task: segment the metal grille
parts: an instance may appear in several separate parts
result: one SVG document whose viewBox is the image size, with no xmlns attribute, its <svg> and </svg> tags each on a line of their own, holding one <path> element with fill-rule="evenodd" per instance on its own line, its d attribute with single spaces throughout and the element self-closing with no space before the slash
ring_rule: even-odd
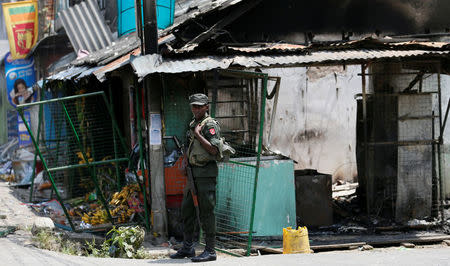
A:
<svg viewBox="0 0 450 266">
<path fill-rule="evenodd" d="M 217 180 L 216 207 L 217 231 L 217 240 L 219 248 L 230 249 L 243 248 L 249 256 L 254 232 L 254 220 L 258 175 L 260 163 L 262 132 L 267 84 L 267 76 L 261 73 L 234 71 L 215 72 L 209 83 L 209 96 L 211 100 L 211 113 L 219 122 L 223 136 L 236 150 L 236 154 L 226 163 L 219 163 L 219 175 Z"/>
<path fill-rule="evenodd" d="M 421 219 L 437 215 L 440 205 L 440 163 L 437 152 L 440 138 L 440 89 L 439 64 L 435 63 L 405 62 L 403 63 L 379 63 L 371 65 L 368 71 L 363 74 L 363 96 L 359 104 L 358 146 L 363 147 L 363 156 L 359 156 L 360 183 L 366 196 L 366 206 L 369 214 L 377 217 L 392 218 L 399 222 L 405 222 L 412 219 Z"/>
<path fill-rule="evenodd" d="M 185 137 L 189 122 L 192 118 L 188 100 L 188 96 L 194 93 L 201 92 L 209 95 L 210 107 L 210 114 L 219 122 L 222 137 L 238 152 L 227 163 L 219 162 L 219 174 L 217 178 L 216 203 L 217 248 L 236 254 L 241 254 L 244 249 L 249 255 L 253 234 L 253 219 L 255 208 L 256 186 L 261 153 L 262 127 L 264 111 L 267 76 L 263 73 L 236 71 L 216 71 L 204 73 L 196 73 L 190 76 L 181 76 L 165 75 L 163 79 L 164 94 L 165 162 L 166 201 L 169 219 L 169 235 L 181 237 L 182 233 L 182 226 L 180 216 L 180 211 L 182 192 L 186 182 L 186 177 L 179 153 L 175 152 L 178 146 L 187 145 Z M 176 139 L 180 144 L 176 145 Z"/>
<path fill-rule="evenodd" d="M 112 224 L 134 222 L 138 221 L 138 217 L 142 218 L 144 210 L 142 204 L 140 189 L 136 175 L 130 174 L 125 179 L 125 171 L 128 161 L 127 149 L 113 116 L 112 109 L 103 92 L 85 94 L 47 100 L 19 106 L 18 113 L 23 116 L 24 109 L 31 105 L 39 105 L 39 120 L 37 133 L 30 130 L 30 125 L 26 124 L 27 129 L 31 136 L 37 153 L 45 169 L 44 179 L 51 181 L 52 191 L 50 197 L 58 200 L 66 219 L 59 219 L 62 227 L 66 227 L 75 231 L 84 229 L 93 230 L 111 226 Z"/>
</svg>

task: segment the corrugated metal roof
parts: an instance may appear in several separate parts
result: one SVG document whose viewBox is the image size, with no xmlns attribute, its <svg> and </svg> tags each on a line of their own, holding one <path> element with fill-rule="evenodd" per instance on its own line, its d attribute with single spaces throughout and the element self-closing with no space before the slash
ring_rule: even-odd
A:
<svg viewBox="0 0 450 266">
<path fill-rule="evenodd" d="M 133 56 L 137 56 L 141 54 L 140 48 L 136 48 L 131 52 L 119 58 L 112 62 L 107 65 L 102 66 L 95 70 L 93 73 L 97 78 L 99 81 L 103 82 L 106 78 L 106 73 L 108 73 L 130 63 L 130 57 Z"/>
<path fill-rule="evenodd" d="M 307 48 L 315 50 L 332 50 L 357 48 L 386 49 L 433 49 L 437 50 L 442 49 L 447 49 L 449 46 L 449 44 L 444 42 L 421 42 L 417 41 L 399 42 L 388 38 L 380 39 L 376 39 L 370 37 L 359 40 L 355 40 L 342 42 L 330 43 L 316 43 L 312 44 Z"/>
<path fill-rule="evenodd" d="M 97 3 L 93 0 L 87 0 L 68 9 L 66 9 L 58 13 L 59 17 L 76 52 L 82 49 L 92 52 L 99 50 L 110 45 L 113 40 L 112 35 L 101 14 Z"/>
<path fill-rule="evenodd" d="M 188 0 L 181 4 L 184 7 L 176 15 L 173 25 L 163 30 L 159 31 L 159 37 L 158 44 L 160 45 L 164 43 L 169 42 L 175 39 L 175 36 L 171 34 L 173 30 L 194 18 L 204 15 L 216 9 L 224 9 L 239 3 L 244 0 L 218 0 L 214 1 L 208 0 Z M 71 63 L 76 66 L 87 64 L 106 64 L 126 54 L 140 46 L 140 41 L 137 36 L 136 32 L 130 33 L 132 34 L 127 35 L 103 49 L 92 53 L 85 57 Z M 180 5 L 177 2 L 177 9 Z"/>
<path fill-rule="evenodd" d="M 88 64 L 96 64 L 103 65 L 108 63 L 130 52 L 140 46 L 140 41 L 135 32 L 122 37 L 114 42 L 112 42 L 110 46 L 108 46 L 103 49 L 94 52 L 82 58 L 76 60 L 71 64 L 78 66 Z"/>
<path fill-rule="evenodd" d="M 55 74 L 48 77 L 46 78 L 49 80 L 68 80 L 73 78 L 74 77 L 75 77 L 84 71 L 86 71 L 90 69 L 88 66 L 77 67 L 76 65 L 65 70 L 59 72 Z"/>
<path fill-rule="evenodd" d="M 412 41 L 408 41 L 410 42 L 406 42 L 388 43 L 392 46 L 394 46 L 399 47 L 397 46 L 409 47 L 413 46 L 417 47 L 430 48 L 441 49 L 445 49 L 449 47 L 449 43 L 445 42 L 426 42 Z"/>
<path fill-rule="evenodd" d="M 172 26 L 159 32 L 159 36 L 158 44 L 160 45 L 171 41 L 175 39 L 175 35 L 169 33 L 192 19 L 208 13 L 214 10 L 220 10 L 244 1 L 242 0 L 217 0 L 213 1 L 209 0 L 187 0 L 182 3 L 177 3 L 177 8 L 182 5 L 183 9 L 177 11 L 175 22 Z M 71 62 L 71 65 L 77 66 L 88 65 L 105 65 L 116 59 L 128 54 L 140 46 L 140 42 L 135 32 L 124 36 L 118 40 L 110 43 L 109 45 L 97 51 L 93 51 L 87 56 Z M 80 29 L 77 25 L 79 23 L 75 17 L 71 16 L 70 26 Z M 86 31 L 77 32 L 73 29 L 73 35 L 77 36 L 80 33 L 84 36 L 78 37 L 82 39 L 86 38 Z M 70 38 L 73 45 L 75 41 Z M 71 15 L 75 13 L 75 11 L 71 11 Z M 76 51 L 79 48 L 75 48 Z"/>
<path fill-rule="evenodd" d="M 391 50 L 446 50 L 450 48 L 450 44 L 443 42 L 419 42 L 415 41 L 405 42 L 390 42 L 386 39 L 381 40 L 370 38 L 359 40 L 355 40 L 343 42 L 331 43 L 316 43 L 306 46 L 297 44 L 281 43 L 256 43 L 245 46 L 233 45 L 227 45 L 225 50 L 221 49 L 224 54 L 249 53 L 259 54 L 264 53 L 281 53 L 293 52 L 297 53 L 301 52 L 308 53 L 314 51 L 321 51 L 357 49 L 368 49 Z M 171 53 L 187 55 L 197 53 L 200 48 L 199 44 L 189 44 L 177 49 L 171 50 Z"/>
<path fill-rule="evenodd" d="M 170 73 L 193 72 L 210 70 L 216 68 L 227 68 L 231 66 L 252 67 L 286 66 L 297 65 L 355 63 L 359 63 L 377 59 L 401 58 L 425 56 L 445 56 L 450 54 L 450 51 L 443 51 L 444 48 L 448 48 L 446 43 L 421 43 L 421 47 L 436 48 L 441 50 L 424 50 L 419 49 L 411 50 L 407 50 L 418 43 L 404 43 L 390 44 L 384 47 L 388 49 L 354 49 L 322 50 L 312 51 L 309 47 L 293 44 L 258 44 L 259 47 L 228 47 L 236 53 L 230 55 L 202 56 L 204 57 L 194 56 L 183 59 L 178 59 L 162 58 L 161 55 L 154 55 L 140 56 L 140 49 L 136 48 L 106 65 L 102 65 L 90 68 L 85 66 L 72 67 L 64 71 L 49 77 L 49 79 L 71 79 L 75 77 L 78 80 L 91 74 L 95 75 L 98 80 L 103 81 L 106 79 L 106 74 L 130 63 L 138 76 L 140 78 L 152 73 Z M 359 45 L 357 41 L 352 41 L 351 44 Z"/>
<path fill-rule="evenodd" d="M 255 67 L 292 66 L 319 64 L 361 63 L 377 59 L 404 58 L 426 56 L 437 56 L 450 54 L 450 51 L 407 50 L 394 51 L 390 50 L 380 50 L 361 49 L 357 50 L 335 51 L 318 51 L 303 55 L 263 55 L 247 56 L 243 55 L 225 56 L 214 56 L 198 57 L 186 59 L 164 59 L 159 55 L 149 55 L 131 58 L 131 64 L 136 74 L 140 79 L 151 73 L 176 73 L 205 71 L 220 68 L 224 69 L 233 66 L 239 66 L 248 68 Z"/>
<path fill-rule="evenodd" d="M 92 75 L 94 72 L 103 67 L 104 66 L 96 66 L 98 67 L 93 67 L 86 70 L 80 73 L 75 79 L 76 81 L 80 80 L 85 77 Z"/>
<path fill-rule="evenodd" d="M 295 44 L 281 43 L 265 43 L 261 44 L 255 44 L 254 46 L 246 47 L 242 47 L 228 46 L 228 49 L 233 51 L 237 51 L 247 53 L 253 53 L 267 51 L 279 51 L 292 52 L 297 51 L 304 50 L 308 47 L 307 46 Z"/>
</svg>

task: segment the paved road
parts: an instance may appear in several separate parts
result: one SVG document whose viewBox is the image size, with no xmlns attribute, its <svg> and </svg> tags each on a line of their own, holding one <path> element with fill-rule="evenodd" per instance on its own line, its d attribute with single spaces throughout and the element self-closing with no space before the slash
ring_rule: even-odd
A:
<svg viewBox="0 0 450 266">
<path fill-rule="evenodd" d="M 199 264 L 190 263 L 190 260 L 171 260 L 166 258 L 157 260 L 136 260 L 82 257 L 72 256 L 35 248 L 28 244 L 26 234 L 21 238 L 20 232 L 17 234 L 0 239 L 0 265 L 43 265 L 47 266 L 60 265 L 145 265 L 157 264 L 178 265 L 220 265 L 233 266 L 240 265 L 244 266 L 251 265 L 259 266 L 272 265 L 387 265 L 450 265 L 450 247 L 444 246 L 435 246 L 431 248 L 422 248 L 408 249 L 400 248 L 376 249 L 369 251 L 337 251 L 312 254 L 278 255 L 269 255 L 241 258 L 219 257 L 218 261 Z"/>
<path fill-rule="evenodd" d="M 6 182 L 0 181 L 0 214 L 7 217 L 0 219 L 0 226 L 16 226 L 22 228 L 28 227 L 32 225 L 35 218 L 37 217 L 28 206 L 23 205 L 13 194 L 13 190 L 10 188 Z"/>
<path fill-rule="evenodd" d="M 220 254 L 218 261 L 201 264 L 195 264 L 187 260 L 172 260 L 165 258 L 157 260 L 134 260 L 103 258 L 77 257 L 35 248 L 31 244 L 29 230 L 21 230 L 31 225 L 37 216 L 27 207 L 21 204 L 13 195 L 6 183 L 0 181 L 0 214 L 6 215 L 6 219 L 0 219 L 0 226 L 14 225 L 20 229 L 14 233 L 0 240 L 0 266 L 7 265 L 43 265 L 47 266 L 60 265 L 140 265 L 158 264 L 179 265 L 224 265 L 228 266 L 245 265 L 263 266 L 268 265 L 394 265 L 450 265 L 450 247 L 444 246 L 438 246 L 410 249 L 399 248 L 377 249 L 369 251 L 338 251 L 313 254 L 281 255 L 268 255 L 255 257 L 235 258 Z M 161 255 L 161 250 L 157 253 Z"/>
</svg>

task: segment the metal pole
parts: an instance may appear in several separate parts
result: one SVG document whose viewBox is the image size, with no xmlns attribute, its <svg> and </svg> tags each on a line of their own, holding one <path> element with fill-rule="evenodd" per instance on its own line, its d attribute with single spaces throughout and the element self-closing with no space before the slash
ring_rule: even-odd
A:
<svg viewBox="0 0 450 266">
<path fill-rule="evenodd" d="M 140 164 L 141 174 L 143 178 L 143 186 L 138 179 L 138 184 L 139 184 L 143 193 L 144 198 L 145 216 L 145 222 L 147 230 L 150 231 L 150 224 L 148 212 L 147 195 L 146 191 L 147 193 L 146 180 L 145 169 L 143 159 L 143 149 L 144 151 L 141 123 L 142 119 L 141 121 L 140 98 L 140 91 L 139 86 L 135 92 L 136 96 L 136 103 L 137 125 L 138 130 L 139 148 L 139 153 L 140 157 L 139 162 Z"/>
<path fill-rule="evenodd" d="M 256 165 L 254 182 L 251 214 L 249 230 L 249 235 L 246 255 L 249 256 L 250 254 L 253 234 L 254 218 L 255 214 L 255 210 L 257 191 L 257 187 L 259 172 L 261 155 L 262 147 L 264 119 L 265 117 L 265 105 L 266 99 L 267 81 L 268 77 L 265 73 L 262 78 L 263 79 L 262 84 L 261 100 L 260 115 L 260 122 L 258 148 L 257 158 Z"/>
<path fill-rule="evenodd" d="M 23 108 L 41 104 L 45 104 L 49 103 L 58 102 L 76 99 L 80 98 L 93 96 L 103 94 L 105 93 L 102 91 L 98 91 L 100 92 L 96 92 L 83 94 L 71 96 L 60 98 L 56 98 L 48 100 L 30 103 L 18 105 L 17 108 Z"/>
<path fill-rule="evenodd" d="M 443 143 L 443 133 L 444 129 L 442 125 L 442 105 L 441 100 L 442 102 L 441 91 L 441 78 L 440 74 L 441 70 L 441 66 L 439 64 L 438 79 L 438 97 L 439 105 L 438 103 L 439 109 L 439 129 L 440 131 L 439 142 L 437 145 L 438 160 L 439 190 L 439 209 L 441 217 L 441 221 L 444 222 L 444 209 L 443 205 L 444 197 L 443 193 L 444 194 L 442 178 L 441 165 L 441 150 L 440 148 Z M 435 125 L 433 123 L 433 130 Z"/>
<path fill-rule="evenodd" d="M 439 200 L 439 190 L 438 186 L 439 186 L 437 178 L 436 169 L 436 146 L 435 140 L 434 142 L 436 136 L 435 129 L 435 119 L 434 115 L 435 115 L 434 111 L 432 111 L 432 119 L 431 117 L 432 125 L 432 129 L 431 127 L 432 133 L 432 139 L 433 141 L 431 145 L 432 151 L 432 185 L 435 185 L 436 187 L 432 192 L 432 207 L 435 203 L 437 207 L 437 209 L 432 209 L 431 215 L 434 216 L 438 216 L 439 210 L 440 201 Z"/>
<path fill-rule="evenodd" d="M 144 43 L 144 48 L 143 55 L 150 54 L 154 54 L 158 53 L 158 35 L 157 28 L 156 5 L 156 0 L 144 0 L 143 4 L 144 14 L 144 39 L 143 37 Z"/>
<path fill-rule="evenodd" d="M 368 177 L 368 144 L 367 111 L 367 104 L 366 83 L 366 74 L 365 76 L 366 65 L 362 64 L 361 67 L 362 76 L 361 74 L 362 82 L 362 88 L 363 110 L 363 116 L 364 138 L 364 177 L 366 185 L 366 201 L 367 215 L 370 215 L 370 211 L 369 194 L 370 187 Z"/>
<path fill-rule="evenodd" d="M 117 191 L 120 191 L 121 189 L 120 178 L 120 174 L 119 167 L 118 163 L 115 163 L 116 175 L 116 185 Z M 118 159 L 117 143 L 116 138 L 116 132 L 114 129 L 114 123 L 112 122 L 113 140 L 114 149 L 114 153 L 115 159 Z M 112 105 L 113 105 L 112 93 L 111 84 L 109 84 L 109 96 L 110 100 L 109 104 Z M 111 121 L 115 120 L 114 113 L 114 108 L 110 108 L 112 109 L 112 117 Z"/>
<path fill-rule="evenodd" d="M 35 152 L 34 158 L 32 175 L 31 182 L 29 200 L 29 202 L 32 202 L 34 184 L 36 173 L 36 168 L 37 158 L 38 154 Z M 37 144 L 39 145 L 40 136 L 40 132 L 42 119 L 42 115 L 43 109 L 42 111 L 43 106 L 41 104 L 39 107 L 38 121 L 37 140 Z M 40 97 L 42 97 L 43 93 L 43 91 L 41 87 Z M 45 86 L 45 82 L 44 80 L 44 85 L 42 86 Z"/>
<path fill-rule="evenodd" d="M 135 120 L 136 114 L 135 116 L 134 97 L 135 99 L 134 92 L 134 87 L 130 85 L 128 93 L 129 101 L 129 110 L 130 116 L 129 114 L 130 124 L 130 138 L 131 146 L 133 149 L 136 143 L 136 128 L 135 124 L 136 118 Z"/>
</svg>

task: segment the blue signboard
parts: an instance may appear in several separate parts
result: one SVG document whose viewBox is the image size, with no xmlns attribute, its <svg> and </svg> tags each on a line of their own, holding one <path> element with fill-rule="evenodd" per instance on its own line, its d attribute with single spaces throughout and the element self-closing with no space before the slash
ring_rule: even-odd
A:
<svg viewBox="0 0 450 266">
<path fill-rule="evenodd" d="M 136 31 L 135 3 L 135 0 L 117 0 L 118 12 L 118 35 L 120 36 Z M 164 29 L 173 24 L 174 16 L 175 4 L 175 0 L 156 0 L 157 21 L 157 25 L 159 29 Z"/>
<path fill-rule="evenodd" d="M 36 100 L 36 95 L 33 90 L 32 86 L 36 83 L 36 78 L 34 64 L 34 60 L 32 56 L 27 59 L 23 59 L 13 60 L 11 56 L 10 52 L 8 52 L 5 57 L 5 70 L 6 84 L 8 99 L 11 105 L 15 107 L 19 104 L 27 103 L 32 102 Z"/>
</svg>

